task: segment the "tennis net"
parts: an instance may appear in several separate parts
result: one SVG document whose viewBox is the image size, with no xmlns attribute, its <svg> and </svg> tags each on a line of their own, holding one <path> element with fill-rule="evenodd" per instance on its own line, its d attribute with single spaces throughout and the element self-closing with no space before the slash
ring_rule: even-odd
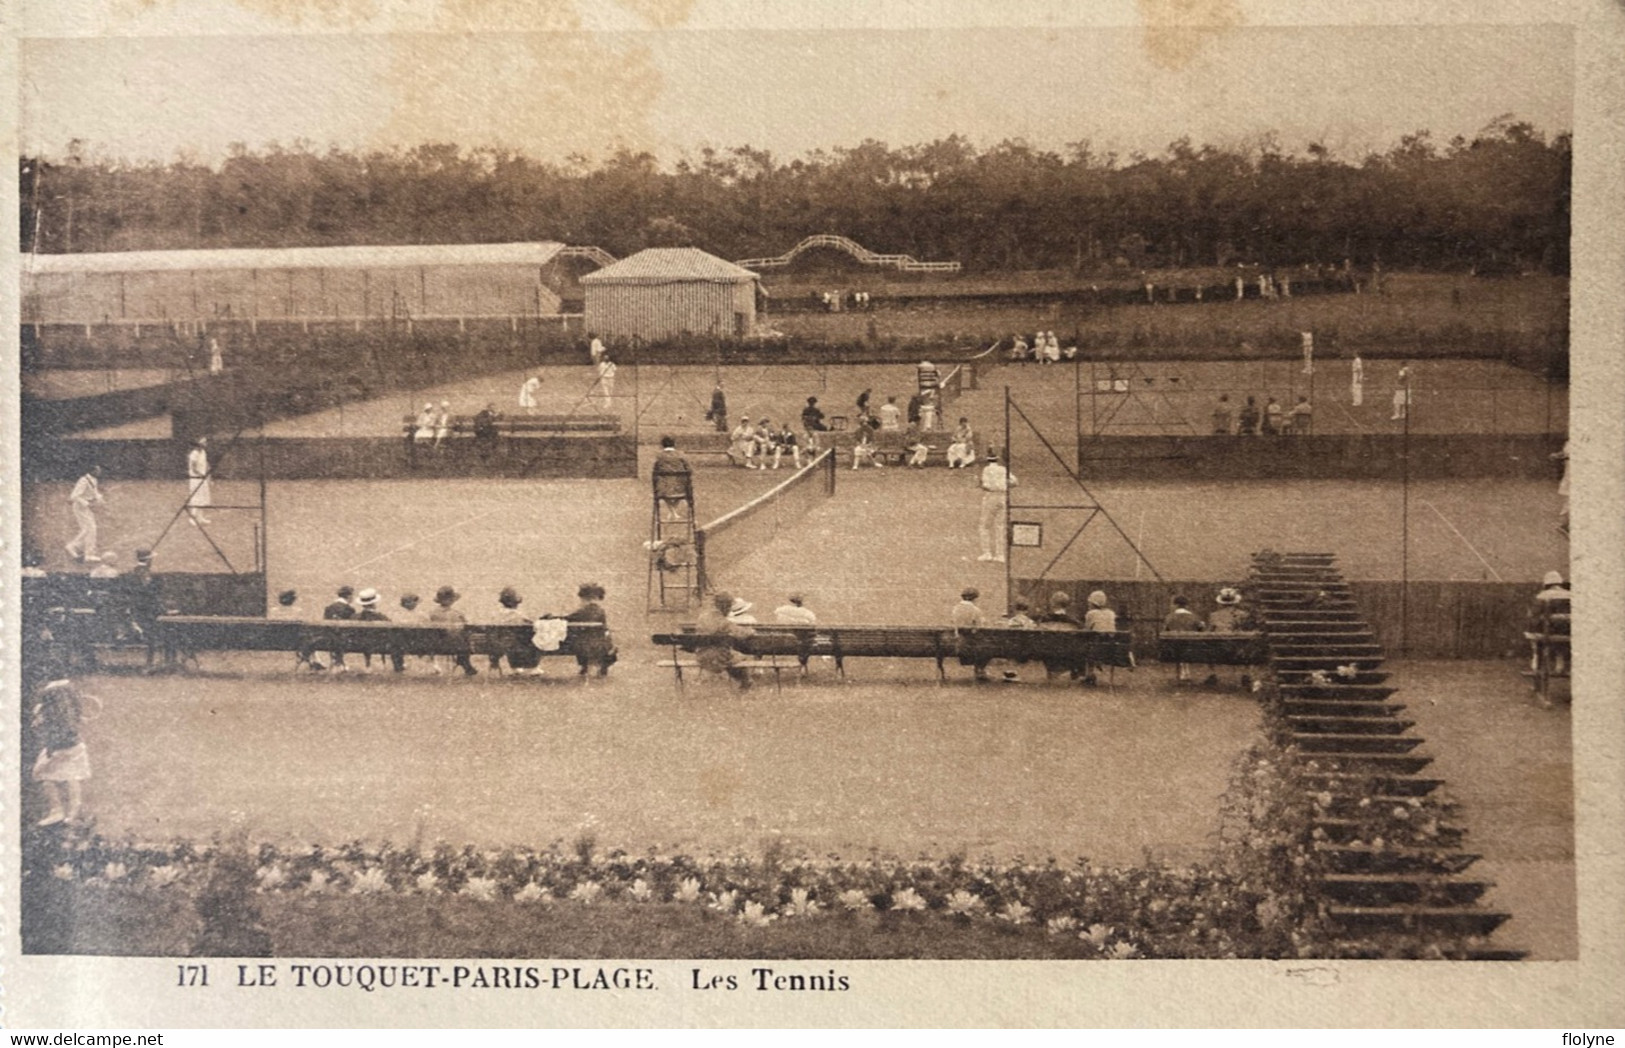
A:
<svg viewBox="0 0 1625 1048">
<path fill-rule="evenodd" d="M 718 575 L 792 526 L 814 507 L 834 494 L 836 473 L 833 449 L 826 449 L 805 466 L 768 492 L 696 529 L 695 550 L 699 588 L 703 592 L 710 592 L 717 588 Z"/>
</svg>

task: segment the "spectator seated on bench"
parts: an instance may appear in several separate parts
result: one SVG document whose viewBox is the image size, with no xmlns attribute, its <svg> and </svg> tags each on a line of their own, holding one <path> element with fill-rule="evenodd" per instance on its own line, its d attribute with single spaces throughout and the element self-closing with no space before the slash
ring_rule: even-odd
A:
<svg viewBox="0 0 1625 1048">
<path fill-rule="evenodd" d="M 1572 625 L 1570 589 L 1559 572 L 1551 571 L 1544 576 L 1541 589 L 1535 596 L 1531 605 L 1524 635 L 1532 647 L 1529 675 L 1533 678 L 1541 706 L 1550 706 L 1549 690 L 1551 678 L 1566 678 L 1571 675 Z"/>
<path fill-rule="evenodd" d="M 741 691 L 748 690 L 752 685 L 750 668 L 742 665 L 736 653 L 736 644 L 754 637 L 754 627 L 735 621 L 732 617 L 736 599 L 728 592 L 718 592 L 712 595 L 711 604 L 702 611 L 695 627 L 699 668 L 706 672 L 727 676 L 736 683 Z"/>
<path fill-rule="evenodd" d="M 1242 596 L 1239 590 L 1233 587 L 1223 587 L 1215 596 L 1216 608 L 1208 616 L 1208 632 L 1214 634 L 1234 634 L 1248 631 L 1252 625 L 1251 616 L 1241 608 Z M 1210 672 L 1203 684 L 1209 687 L 1216 686 L 1219 682 L 1218 675 L 1210 671 L 1220 663 L 1218 659 L 1209 660 L 1204 658 L 1196 661 L 1205 661 L 1208 665 Z M 1251 675 L 1243 673 L 1238 683 L 1243 690 L 1254 690 L 1255 683 Z"/>
</svg>

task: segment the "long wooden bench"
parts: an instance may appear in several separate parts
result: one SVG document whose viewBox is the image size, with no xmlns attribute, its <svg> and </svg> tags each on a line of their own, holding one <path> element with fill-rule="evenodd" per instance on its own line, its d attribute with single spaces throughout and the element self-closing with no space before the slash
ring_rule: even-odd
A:
<svg viewBox="0 0 1625 1048">
<path fill-rule="evenodd" d="M 756 658 L 795 658 L 803 669 L 812 657 L 829 656 L 843 677 L 847 658 L 932 659 L 942 680 L 946 678 L 946 662 L 952 658 L 973 666 L 999 659 L 1021 662 L 1038 661 L 1048 666 L 1082 670 L 1091 666 L 1132 667 L 1131 633 L 1066 630 L 995 628 L 957 631 L 950 627 L 756 624 L 753 636 L 728 643 L 736 652 Z M 673 662 L 680 662 L 678 652 L 694 653 L 719 639 L 697 633 L 692 625 L 685 625 L 681 632 L 654 634 L 653 643 L 674 649 Z M 677 667 L 680 682 L 683 665 Z"/>
<path fill-rule="evenodd" d="M 567 634 L 556 650 L 541 651 L 532 644 L 533 628 L 527 624 L 467 624 L 463 626 L 384 622 L 326 621 L 289 621 L 247 617 L 163 616 L 158 619 L 159 640 L 166 662 L 174 663 L 183 656 L 202 651 L 270 651 L 293 652 L 329 651 L 380 656 L 409 656 L 466 655 L 507 656 L 517 664 L 538 658 L 601 652 L 607 629 L 600 623 L 568 623 Z"/>
<path fill-rule="evenodd" d="M 1163 632 L 1158 636 L 1158 658 L 1160 662 L 1216 665 L 1262 665 L 1269 661 L 1268 646 L 1262 633 L 1250 632 Z"/>
<path fill-rule="evenodd" d="M 503 414 L 496 417 L 494 424 L 499 435 L 540 433 L 593 432 L 619 432 L 620 420 L 614 415 L 519 415 Z M 474 416 L 458 415 L 449 417 L 446 427 L 448 435 L 465 436 L 474 434 Z M 416 416 L 402 416 L 404 435 L 411 439 L 418 429 Z"/>
</svg>

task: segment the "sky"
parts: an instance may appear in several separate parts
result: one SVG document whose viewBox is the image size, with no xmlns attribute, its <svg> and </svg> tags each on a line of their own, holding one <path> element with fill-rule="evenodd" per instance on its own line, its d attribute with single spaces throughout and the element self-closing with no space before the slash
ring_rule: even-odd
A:
<svg viewBox="0 0 1625 1048">
<path fill-rule="evenodd" d="M 361 32 L 306 19 L 294 33 L 265 15 L 201 22 L 176 21 L 189 0 L 121 0 L 166 23 L 149 36 L 86 36 L 70 18 L 39 17 L 19 49 L 21 136 L 24 151 L 61 157 L 75 138 L 93 155 L 139 162 L 186 156 L 217 163 L 234 142 L 373 149 L 441 142 L 510 148 L 544 160 L 597 159 L 618 148 L 649 150 L 667 164 L 707 147 L 763 147 L 783 159 L 875 139 L 900 147 L 960 133 L 982 148 L 1012 137 L 1057 152 L 1084 140 L 1098 153 L 1158 153 L 1179 137 L 1223 146 L 1250 145 L 1271 131 L 1288 151 L 1319 141 L 1347 159 L 1387 148 L 1412 130 L 1429 129 L 1437 142 L 1473 133 L 1509 113 L 1549 134 L 1572 128 L 1574 65 L 1570 30 L 1556 25 L 1306 26 L 1247 24 L 1235 0 L 1206 0 L 1218 30 L 1148 30 L 1141 26 L 963 26 L 944 18 L 944 28 L 755 28 L 748 19 L 692 18 L 680 28 L 652 28 L 676 11 L 705 14 L 705 0 L 626 0 L 596 33 L 567 0 L 533 4 L 552 13 L 524 24 L 566 26 L 561 32 Z M 169 35 L 192 25 L 208 26 L 209 35 Z M 388 24 L 432 30 L 431 18 Z M 345 0 L 278 0 L 329 5 Z M 1143 13 L 1160 0 L 1138 0 Z"/>
</svg>

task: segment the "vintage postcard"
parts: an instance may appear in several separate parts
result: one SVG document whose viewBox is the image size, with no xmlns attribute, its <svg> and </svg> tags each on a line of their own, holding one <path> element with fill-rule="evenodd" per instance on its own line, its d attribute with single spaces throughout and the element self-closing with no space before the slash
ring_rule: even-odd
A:
<svg viewBox="0 0 1625 1048">
<path fill-rule="evenodd" d="M 1609 2 L 1309 5 L 1271 0 L 766 5 L 725 0 L 12 0 L 4 5 L 8 175 L 4 255 L 3 813 L 0 1002 L 8 1028 L 769 1025 L 1619 1027 L 1622 1023 L 1620 548 L 1623 13 Z"/>
</svg>

